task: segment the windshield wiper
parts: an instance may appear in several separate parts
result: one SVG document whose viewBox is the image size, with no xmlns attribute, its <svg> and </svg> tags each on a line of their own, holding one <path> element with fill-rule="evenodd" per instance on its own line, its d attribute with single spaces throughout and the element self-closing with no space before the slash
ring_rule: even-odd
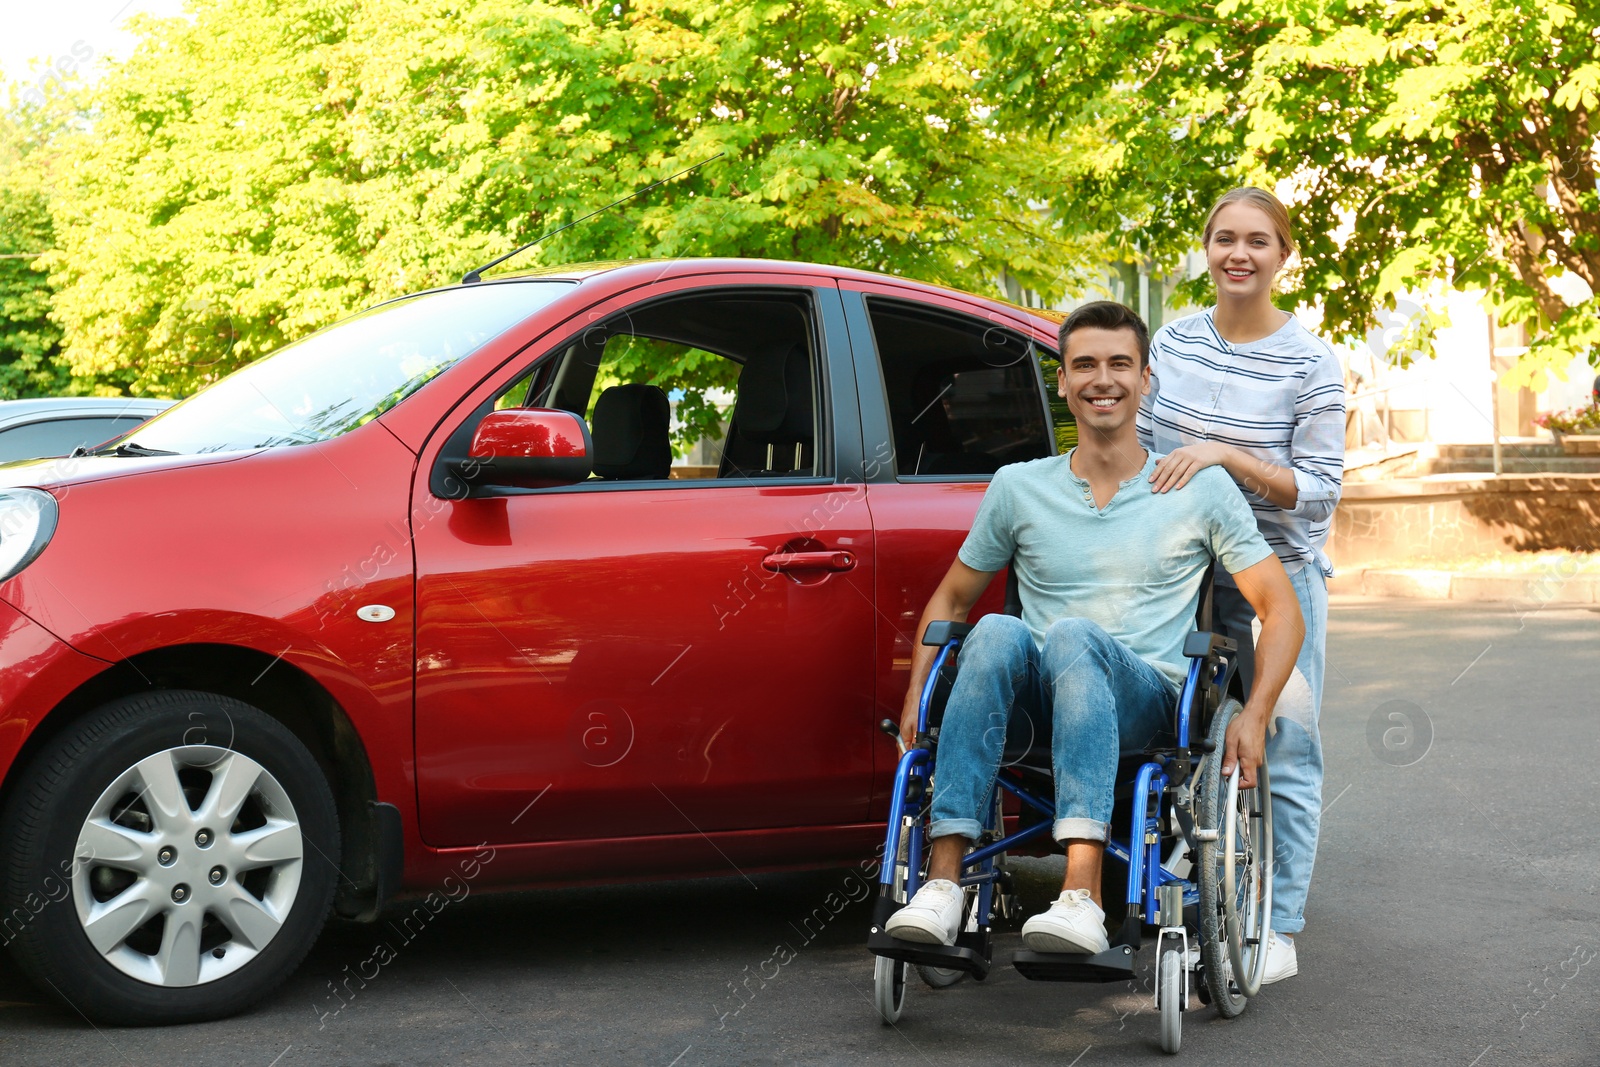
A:
<svg viewBox="0 0 1600 1067">
<path fill-rule="evenodd" d="M 177 452 L 147 448 L 132 442 L 124 442 L 119 444 L 108 453 L 104 451 L 93 453 L 95 455 L 113 455 L 121 457 L 147 457 L 177 455 Z"/>
</svg>

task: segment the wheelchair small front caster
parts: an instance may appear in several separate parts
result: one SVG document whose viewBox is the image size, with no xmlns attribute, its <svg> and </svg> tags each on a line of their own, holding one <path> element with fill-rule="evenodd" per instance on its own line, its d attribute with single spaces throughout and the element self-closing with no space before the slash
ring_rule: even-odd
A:
<svg viewBox="0 0 1600 1067">
<path fill-rule="evenodd" d="M 883 1023 L 888 1026 L 898 1021 L 903 1009 L 906 992 L 907 963 L 883 957 L 876 957 L 874 980 L 874 996 L 875 1006 Z"/>
<path fill-rule="evenodd" d="M 1170 1054 L 1177 1053 L 1181 1045 L 1185 956 L 1181 950 L 1168 948 L 1162 951 L 1158 959 L 1158 995 L 1161 1031 L 1161 1046 L 1163 1051 Z"/>
</svg>

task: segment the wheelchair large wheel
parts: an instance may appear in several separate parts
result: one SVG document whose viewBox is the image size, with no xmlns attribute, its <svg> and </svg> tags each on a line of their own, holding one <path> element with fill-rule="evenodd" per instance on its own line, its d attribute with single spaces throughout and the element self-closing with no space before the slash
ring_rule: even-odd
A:
<svg viewBox="0 0 1600 1067">
<path fill-rule="evenodd" d="M 1227 725 L 1242 710 L 1237 701 L 1229 699 L 1214 717 L 1209 737 L 1215 748 L 1204 759 L 1196 779 L 1196 816 L 1199 827 L 1217 831 L 1215 840 L 1201 841 L 1195 874 L 1200 894 L 1199 911 L 1202 955 L 1207 989 L 1220 1014 L 1233 1018 L 1242 1012 L 1249 998 L 1259 991 L 1264 969 L 1272 899 L 1271 870 L 1273 843 L 1268 769 L 1265 764 L 1258 768 L 1256 789 L 1238 789 L 1238 772 L 1224 779 L 1221 772 Z"/>
<path fill-rule="evenodd" d="M 967 972 L 958 969 L 937 967 L 929 965 L 917 964 L 916 970 L 920 979 L 929 987 L 935 989 L 947 988 L 956 984 L 967 977 Z"/>
</svg>

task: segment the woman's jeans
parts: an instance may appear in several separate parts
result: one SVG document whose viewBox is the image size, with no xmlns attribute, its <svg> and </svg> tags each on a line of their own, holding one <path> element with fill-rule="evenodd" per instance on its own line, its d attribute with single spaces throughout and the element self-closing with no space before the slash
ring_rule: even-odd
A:
<svg viewBox="0 0 1600 1067">
<path fill-rule="evenodd" d="M 1093 622 L 1076 618 L 1060 619 L 1049 628 L 1042 651 L 1020 618 L 990 614 L 981 619 L 959 650 L 960 669 L 949 697 L 939 735 L 930 836 L 979 837 L 1009 736 L 1049 743 L 1055 775 L 1055 839 L 1104 840 L 1112 812 L 1118 754 L 1140 751 L 1160 741 L 1170 742 L 1178 689 L 1170 680 Z"/>
<path fill-rule="evenodd" d="M 1291 575 L 1305 626 L 1296 668 L 1305 685 L 1291 678 L 1274 713 L 1266 744 L 1272 799 L 1275 864 L 1271 928 L 1280 934 L 1295 934 L 1304 928 L 1304 907 L 1310 885 L 1320 826 L 1323 760 L 1318 724 L 1323 683 L 1328 600 L 1325 579 L 1314 563 Z M 1247 693 L 1253 681 L 1253 609 L 1236 588 L 1219 580 L 1214 587 L 1215 627 L 1238 642 L 1242 651 L 1240 671 Z"/>
</svg>

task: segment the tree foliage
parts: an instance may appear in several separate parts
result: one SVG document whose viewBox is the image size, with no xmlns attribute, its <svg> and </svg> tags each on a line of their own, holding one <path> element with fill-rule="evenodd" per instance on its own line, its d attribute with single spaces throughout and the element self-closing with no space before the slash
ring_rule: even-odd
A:
<svg viewBox="0 0 1600 1067">
<path fill-rule="evenodd" d="M 557 235 L 511 266 L 642 256 L 750 255 L 850 264 L 981 290 L 1004 270 L 1053 297 L 1079 287 L 1091 236 L 1071 238 L 1020 194 L 1055 165 L 1024 130 L 999 131 L 974 96 L 975 72 L 923 0 L 644 0 L 568 3 L 513 0 L 195 0 L 191 18 L 144 23 L 144 44 L 97 86 L 94 123 L 72 146 L 73 168 L 54 211 L 60 250 L 48 258 L 74 371 L 94 375 L 130 374 L 135 391 L 183 392 L 372 300 L 441 283 L 585 212 L 720 152 L 723 157 L 635 203 Z"/>
<path fill-rule="evenodd" d="M 1499 319 L 1532 326 L 1531 375 L 1600 342 L 1593 291 L 1600 286 L 1600 200 L 1592 114 L 1600 95 L 1600 33 L 1592 7 L 1499 0 L 1223 0 L 1221 4 L 1021 0 L 421 0 L 192 0 L 190 18 L 142 22 L 143 44 L 99 81 L 72 132 L 29 141 L 15 121 L 0 136 L 0 203 L 7 246 L 54 240 L 57 250 L 38 262 L 0 259 L 0 390 L 61 383 L 49 360 L 58 338 L 79 387 L 180 394 L 374 300 L 444 282 L 592 209 L 721 152 L 720 158 L 638 201 L 554 236 L 511 267 L 635 256 L 741 255 L 839 262 L 983 291 L 1005 274 L 1048 299 L 1081 293 L 1110 259 L 1172 269 L 1195 244 L 1206 207 L 1222 190 L 1244 181 L 1291 190 L 1304 252 L 1285 289 L 1291 300 L 1320 306 L 1330 335 L 1359 338 L 1403 295 L 1484 287 Z M 1420 314 L 1400 348 L 1425 350 L 1443 315 Z"/>
<path fill-rule="evenodd" d="M 73 385 L 65 365 L 59 362 L 61 330 L 48 318 L 52 296 L 45 271 L 36 265 L 37 255 L 53 246 L 54 234 L 49 208 L 49 185 L 53 170 L 50 155 L 51 124 L 37 108 L 26 112 L 13 107 L 11 116 L 0 115 L 0 399 L 47 395 L 67 390 Z"/>
<path fill-rule="evenodd" d="M 985 0 L 952 8 L 948 18 L 991 55 L 982 90 L 1005 128 L 1054 133 L 1057 145 L 1090 146 L 1076 178 L 1049 192 L 1054 211 L 1088 231 L 1115 234 L 1123 253 L 1170 265 L 1194 243 L 1210 201 L 1233 184 L 1290 185 L 1302 244 L 1301 270 L 1287 281 L 1291 298 L 1323 307 L 1325 328 L 1336 336 L 1361 337 L 1401 294 L 1482 288 L 1502 322 L 1527 322 L 1536 341 L 1521 370 L 1536 379 L 1585 349 L 1600 353 L 1600 317 L 1592 293 L 1600 289 L 1600 199 L 1594 114 L 1600 98 L 1600 23 L 1593 5 L 1512 0 L 1227 0 L 1215 5 L 1180 1 L 1150 5 L 1099 0 L 1048 6 L 1025 0 Z M 1425 349 L 1443 317 L 1436 311 L 1416 317 L 1401 349 Z"/>
</svg>

